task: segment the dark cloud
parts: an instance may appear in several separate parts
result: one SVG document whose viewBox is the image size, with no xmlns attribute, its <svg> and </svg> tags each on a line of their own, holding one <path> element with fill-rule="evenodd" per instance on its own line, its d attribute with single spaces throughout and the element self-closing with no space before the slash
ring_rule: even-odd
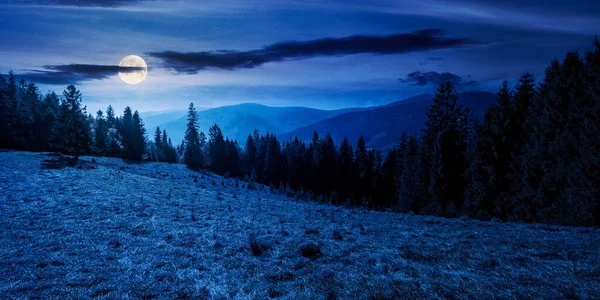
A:
<svg viewBox="0 0 600 300">
<path fill-rule="evenodd" d="M 186 53 L 170 51 L 147 53 L 149 55 L 162 60 L 164 67 L 185 73 L 194 73 L 207 68 L 214 68 L 230 70 L 244 68 L 253 68 L 268 62 L 276 62 L 285 60 L 300 59 L 322 56 L 340 56 L 365 53 L 379 55 L 394 54 L 450 48 L 454 48 L 477 43 L 467 38 L 447 38 L 440 29 L 426 29 L 411 33 L 382 36 L 365 36 L 359 35 L 342 38 L 330 38 L 307 41 L 295 41 L 278 43 L 266 46 L 261 49 L 245 51 L 238 51 L 224 50 Z"/>
<path fill-rule="evenodd" d="M 411 83 L 418 86 L 435 85 L 439 85 L 443 81 L 449 81 L 456 86 L 470 86 L 477 85 L 478 82 L 468 79 L 466 80 L 458 75 L 446 72 L 440 73 L 432 71 L 433 72 L 413 72 L 408 74 L 406 78 L 398 79 L 404 83 Z"/>
<path fill-rule="evenodd" d="M 78 84 L 83 81 L 98 79 L 104 79 L 117 74 L 120 72 L 133 72 L 145 69 L 141 67 L 125 67 L 106 65 L 71 64 L 69 65 L 60 65 L 44 66 L 44 70 L 34 70 L 24 73 L 16 75 L 16 77 L 42 84 Z"/>
<path fill-rule="evenodd" d="M 22 4 L 33 4 L 50 5 L 48 6 L 55 5 L 81 6 L 90 7 L 114 7 L 142 2 L 142 0 L 30 0 L 12 1 L 0 0 L 0 3 L 8 2 L 9 4 L 13 4 L 17 3 Z"/>
</svg>

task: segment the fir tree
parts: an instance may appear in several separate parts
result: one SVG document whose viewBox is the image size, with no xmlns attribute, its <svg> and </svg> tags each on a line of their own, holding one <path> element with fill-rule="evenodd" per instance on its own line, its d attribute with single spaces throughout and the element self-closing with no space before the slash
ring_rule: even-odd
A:
<svg viewBox="0 0 600 300">
<path fill-rule="evenodd" d="M 344 200 L 350 197 L 352 193 L 352 188 L 354 184 L 354 180 L 353 175 L 356 170 L 354 163 L 354 152 L 352 147 L 350 143 L 346 137 L 344 137 L 338 151 L 338 161 L 339 175 L 336 188 L 340 199 Z"/>
<path fill-rule="evenodd" d="M 464 108 L 457 106 L 458 94 L 450 82 L 442 82 L 438 88 L 427 114 L 425 134 L 423 138 L 425 149 L 428 172 L 424 175 L 429 176 L 427 184 L 431 203 L 428 203 L 428 208 L 432 213 L 445 216 L 451 216 L 462 210 L 462 205 L 465 194 L 466 182 L 465 173 L 469 164 L 466 158 L 468 121 L 467 114 Z"/>
<path fill-rule="evenodd" d="M 54 148 L 64 153 L 74 155 L 76 160 L 79 156 L 88 152 L 90 143 L 89 132 L 85 112 L 85 107 L 81 108 L 81 95 L 80 91 L 76 89 L 74 85 L 69 85 L 63 93 L 64 98 L 60 106 L 57 123 L 53 130 L 52 139 L 52 143 Z"/>
<path fill-rule="evenodd" d="M 96 117 L 95 135 L 94 142 L 94 152 L 98 155 L 105 155 L 108 147 L 107 145 L 108 129 L 102 110 L 98 110 Z"/>
<path fill-rule="evenodd" d="M 187 121 L 188 121 L 186 129 L 185 138 L 184 136 L 185 144 L 184 161 L 187 167 L 193 170 L 199 170 L 203 167 L 202 162 L 202 154 L 199 137 L 198 128 L 197 113 L 193 103 L 190 103 L 188 110 Z"/>
<path fill-rule="evenodd" d="M 132 126 L 131 131 L 132 145 L 133 149 L 132 154 L 133 155 L 131 159 L 138 161 L 142 160 L 144 156 L 146 147 L 146 140 L 145 136 L 146 130 L 145 130 L 143 121 L 140 116 L 137 110 L 133 114 Z"/>
<path fill-rule="evenodd" d="M 223 174 L 226 170 L 226 152 L 225 154 L 226 149 L 224 137 L 219 126 L 216 124 L 210 127 L 208 137 L 208 142 L 210 161 L 211 170 L 218 174 Z"/>
</svg>

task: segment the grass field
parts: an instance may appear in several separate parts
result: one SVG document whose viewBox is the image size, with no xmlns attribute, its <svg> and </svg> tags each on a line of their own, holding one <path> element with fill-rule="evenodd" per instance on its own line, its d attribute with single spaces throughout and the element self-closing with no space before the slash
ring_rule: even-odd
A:
<svg viewBox="0 0 600 300">
<path fill-rule="evenodd" d="M 128 164 L 118 159 L 83 157 L 79 166 L 59 169 L 42 168 L 42 161 L 50 158 L 46 154 L 22 152 L 0 152 L 0 298 L 122 298 L 302 299 L 600 299 L 600 229 L 448 219 L 331 206 L 248 189 L 245 182 L 189 171 L 184 166 L 160 163 Z"/>
</svg>

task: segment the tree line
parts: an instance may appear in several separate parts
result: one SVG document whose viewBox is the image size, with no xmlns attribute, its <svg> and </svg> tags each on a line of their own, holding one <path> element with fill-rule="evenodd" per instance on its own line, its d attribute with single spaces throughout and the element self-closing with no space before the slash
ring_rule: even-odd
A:
<svg viewBox="0 0 600 300">
<path fill-rule="evenodd" d="M 76 156 L 92 154 L 98 156 L 119 157 L 134 161 L 150 160 L 170 162 L 178 162 L 176 151 L 165 131 L 156 135 L 154 141 L 148 141 L 143 121 L 138 112 L 126 107 L 121 116 L 116 116 L 113 108 L 109 105 L 105 112 L 98 110 L 95 117 L 86 111 L 86 107 L 82 105 L 82 94 L 74 85 L 70 85 L 63 91 L 62 98 L 52 91 L 42 96 L 34 82 L 27 83 L 23 80 L 16 81 L 14 74 L 9 71 L 8 80 L 0 75 L 0 147 L 33 151 L 56 151 Z"/>
<path fill-rule="evenodd" d="M 593 50 L 581 56 L 576 52 L 569 52 L 562 61 L 552 61 L 545 73 L 545 78 L 538 83 L 531 73 L 523 74 L 513 88 L 505 81 L 499 89 L 496 103 L 490 106 L 482 123 L 475 120 L 466 108 L 457 105 L 458 93 L 450 82 L 442 82 L 437 89 L 421 134 L 415 137 L 403 134 L 398 144 L 385 154 L 378 150 L 368 148 L 362 135 L 354 144 L 345 137 L 338 147 L 330 133 L 322 136 L 316 132 L 308 143 L 295 138 L 282 142 L 272 133 L 261 134 L 256 130 L 249 135 L 242 148 L 237 141 L 226 138 L 216 124 L 209 129 L 208 136 L 199 130 L 198 118 L 193 102 L 189 107 L 184 141 L 174 147 L 166 132 L 157 127 L 153 140 L 146 139 L 144 125 L 138 113 L 127 107 L 121 117 L 116 117 L 111 107 L 107 107 L 106 116 L 100 111 L 92 118 L 81 106 L 81 94 L 72 86 L 67 87 L 61 100 L 54 92 L 41 98 L 34 83 L 16 82 L 11 72 L 8 81 L 0 77 L 0 106 L 2 147 L 41 151 L 59 151 L 76 155 L 87 153 L 137 160 L 183 162 L 192 170 L 207 170 L 269 185 L 275 190 L 331 203 L 450 217 L 466 216 L 485 220 L 495 218 L 505 221 L 539 222 L 570 225 L 600 225 L 600 52 L 600 44 L 596 38 Z"/>
</svg>

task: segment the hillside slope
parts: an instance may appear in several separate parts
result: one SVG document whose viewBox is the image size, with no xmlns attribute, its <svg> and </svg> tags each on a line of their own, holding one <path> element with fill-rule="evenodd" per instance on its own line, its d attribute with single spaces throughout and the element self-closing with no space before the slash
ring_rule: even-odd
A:
<svg viewBox="0 0 600 300">
<path fill-rule="evenodd" d="M 182 166 L 163 163 L 127 164 L 118 159 L 82 157 L 78 168 L 41 169 L 42 161 L 48 159 L 47 154 L 20 152 L 0 152 L 0 296 L 8 298 L 136 298 L 265 299 L 269 298 L 300 299 L 430 299 L 453 298 L 488 299 L 565 298 L 600 299 L 598 280 L 600 273 L 600 229 L 455 220 L 344 208 L 304 201 L 244 188 L 245 183 L 212 175 L 192 172 Z"/>
<path fill-rule="evenodd" d="M 316 130 L 321 135 L 331 133 L 338 146 L 345 135 L 354 146 L 360 135 L 364 137 L 368 147 L 382 149 L 388 149 L 398 142 L 402 133 L 413 134 L 419 134 L 426 119 L 427 110 L 431 104 L 433 95 L 423 94 L 417 96 L 391 103 L 387 105 L 363 111 L 345 113 L 280 135 L 283 141 L 296 136 L 305 141 L 309 141 Z M 470 108 L 475 118 L 482 119 L 485 112 L 491 103 L 495 102 L 495 95 L 487 92 L 466 92 L 459 95 L 458 105 L 462 105 Z"/>
</svg>

